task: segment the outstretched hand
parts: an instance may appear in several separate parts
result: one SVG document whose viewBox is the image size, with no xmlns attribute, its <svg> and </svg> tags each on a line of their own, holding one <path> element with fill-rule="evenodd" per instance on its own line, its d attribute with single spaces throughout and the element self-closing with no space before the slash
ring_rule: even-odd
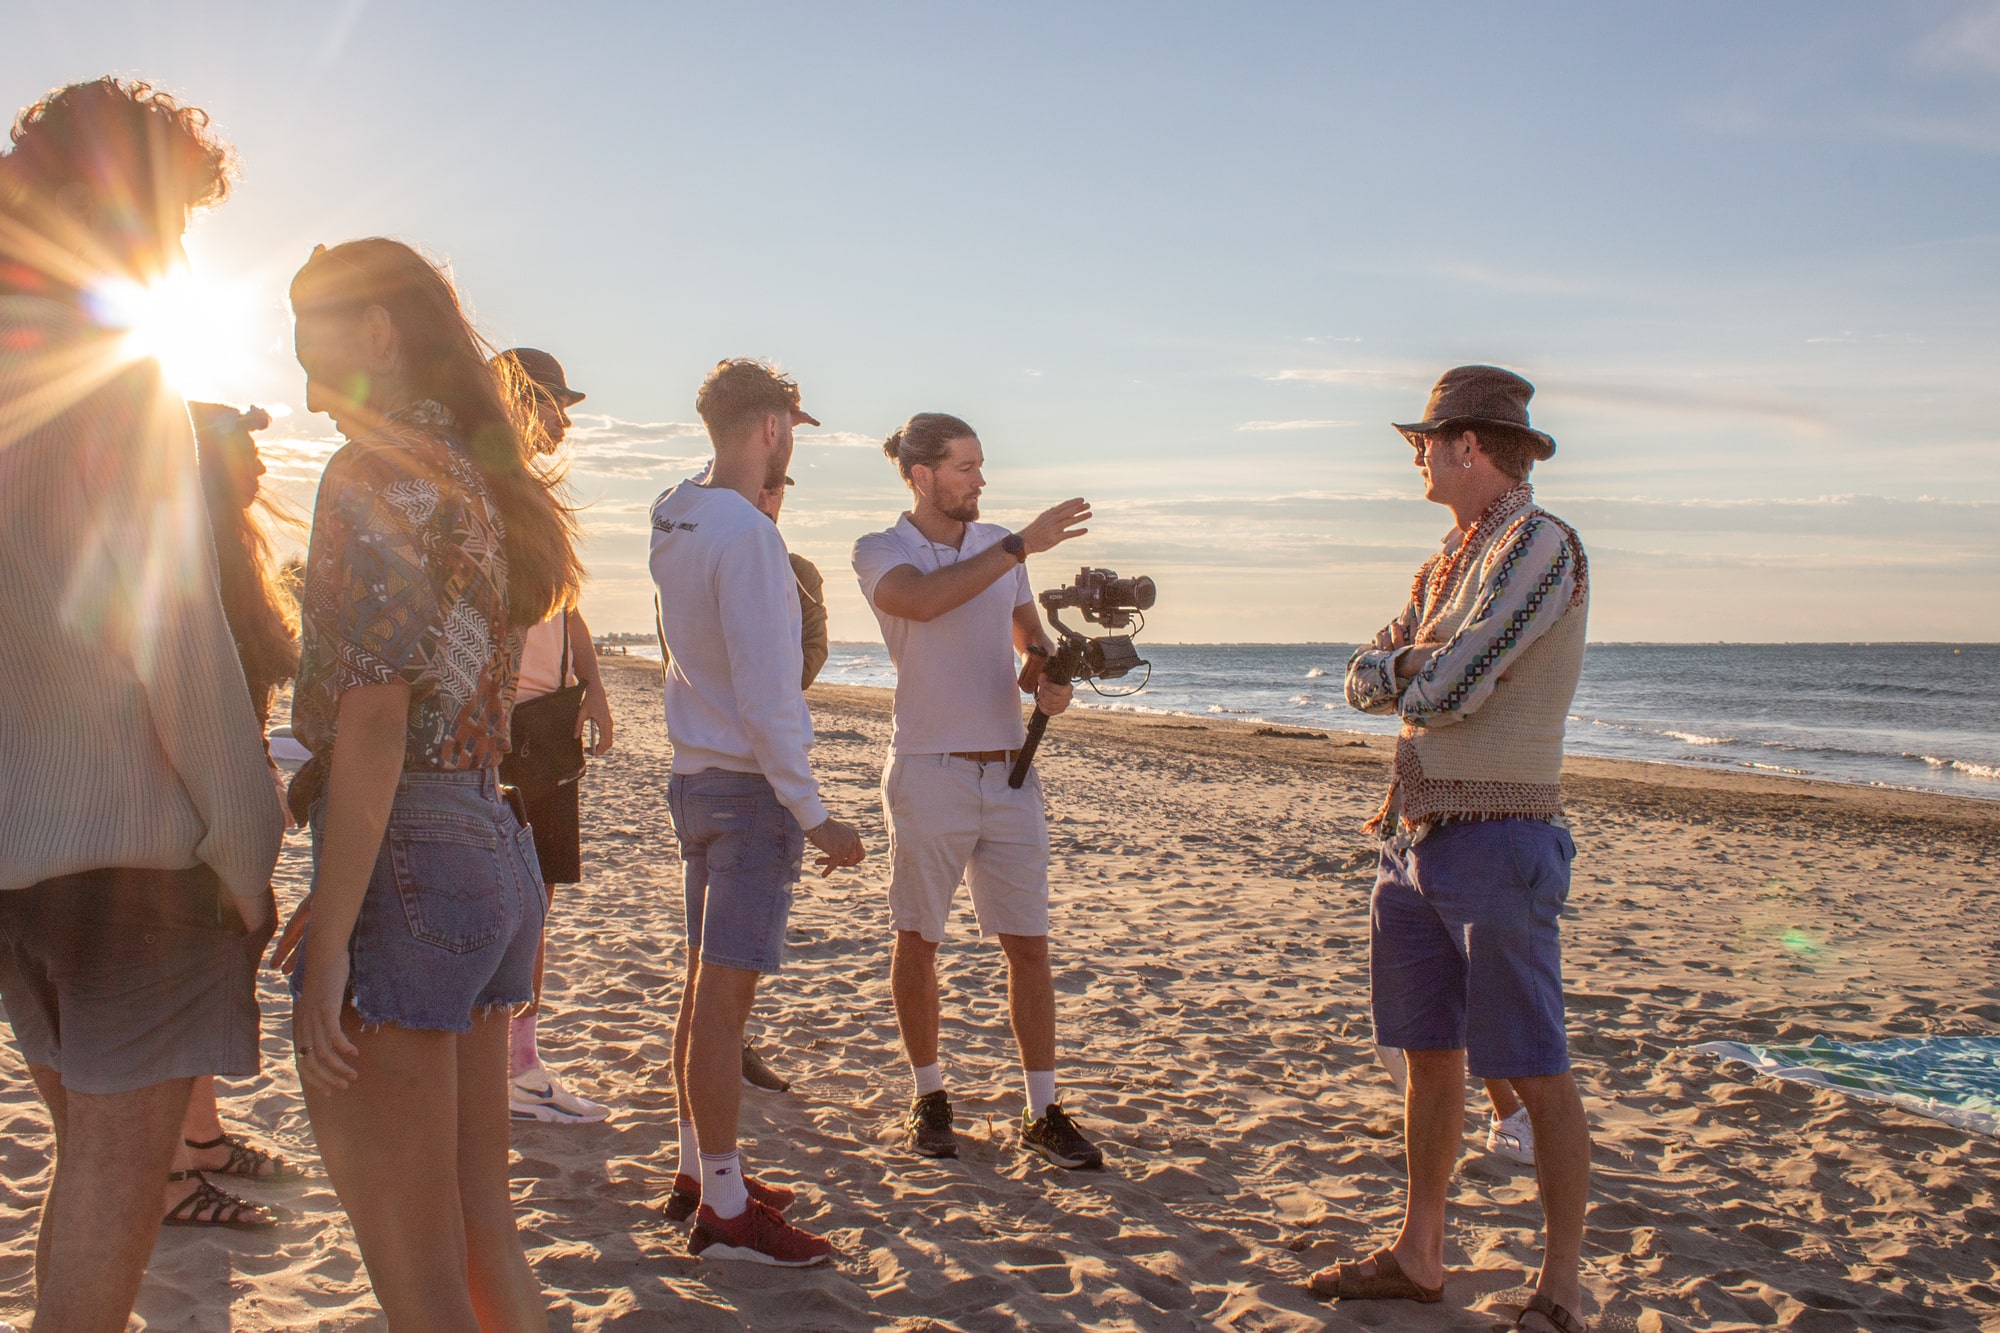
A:
<svg viewBox="0 0 2000 1333">
<path fill-rule="evenodd" d="M 1018 532 L 1029 554 L 1044 552 L 1069 539 L 1083 534 L 1089 530 L 1079 525 L 1087 522 L 1092 515 L 1089 503 L 1080 497 L 1054 505 Z"/>
</svg>

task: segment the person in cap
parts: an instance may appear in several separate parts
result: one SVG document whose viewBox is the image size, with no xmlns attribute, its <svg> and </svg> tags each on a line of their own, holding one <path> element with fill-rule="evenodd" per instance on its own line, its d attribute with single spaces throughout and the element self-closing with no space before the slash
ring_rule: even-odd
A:
<svg viewBox="0 0 2000 1333">
<path fill-rule="evenodd" d="M 556 885 L 580 882 L 580 778 L 586 729 L 596 729 L 587 753 L 600 757 L 611 750 L 615 731 L 589 628 L 579 611 L 566 605 L 526 632 L 512 723 L 511 750 L 501 776 L 521 793 L 532 832 L 548 906 L 552 907 Z M 544 1065 L 538 1047 L 538 1020 L 542 999 L 547 930 L 534 964 L 534 1000 L 511 1019 L 509 1037 L 509 1108 L 512 1119 L 565 1124 L 596 1123 L 609 1117 L 608 1107 L 571 1091 Z M 569 386 L 559 360 L 538 348 L 513 348 L 494 357 L 495 369 L 524 378 L 543 427 L 539 447 L 544 456 L 554 455 L 573 424 L 567 412 L 587 396 Z M 551 749 L 532 745 L 531 737 L 548 733 L 550 726 L 576 742 Z"/>
<path fill-rule="evenodd" d="M 669 1220 L 695 1219 L 687 1247 L 695 1256 L 799 1267 L 826 1262 L 831 1244 L 783 1220 L 792 1192 L 745 1176 L 737 1147 L 743 1035 L 760 976 L 781 968 L 790 904 L 807 840 L 821 850 L 821 873 L 861 863 L 866 852 L 854 828 L 828 815 L 809 761 L 813 730 L 802 690 L 801 611 L 797 583 L 778 529 L 755 505 L 759 495 L 782 482 L 792 454 L 795 424 L 819 424 L 801 409 L 797 383 L 760 360 L 734 359 L 719 362 L 702 383 L 695 402 L 715 450 L 707 474 L 667 489 L 652 506 L 649 568 L 659 596 L 661 635 L 667 651 L 662 700 L 672 751 L 668 801 L 683 864 L 688 967 L 673 1043 L 682 1155 L 665 1213 Z"/>
<path fill-rule="evenodd" d="M 1393 1242 L 1364 1258 L 1315 1273 L 1308 1289 L 1324 1298 L 1441 1300 L 1447 1195 L 1462 1133 L 1466 1074 L 1511 1083 L 1532 1121 L 1547 1246 L 1534 1297 L 1516 1325 L 1536 1332 L 1581 1333 L 1579 1267 L 1591 1145 L 1567 1050 L 1558 925 L 1575 853 L 1559 794 L 1564 726 L 1584 656 L 1588 587 L 1586 555 L 1575 531 L 1535 502 L 1529 471 L 1556 451 L 1554 440 L 1529 424 L 1530 382 L 1496 366 L 1464 366 L 1442 375 L 1420 422 L 1396 426 L 1415 451 L 1427 499 L 1451 509 L 1456 525 L 1418 572 L 1407 605 L 1348 665 L 1344 689 L 1350 706 L 1401 720 L 1390 793 L 1368 830 L 1383 837 L 1371 910 L 1371 990 L 1377 1040 L 1408 1053 L 1405 1139 L 1410 1178 L 1403 1227 Z"/>
<path fill-rule="evenodd" d="M 829 655 L 828 621 L 823 576 L 817 567 L 798 552 L 787 552 L 796 582 L 801 608 L 802 689 L 810 689 Z M 791 1082 L 769 1067 L 747 1036 L 743 1049 L 742 1075 L 746 1084 L 769 1091 L 786 1092 Z M 787 475 L 780 484 L 766 487 L 754 503 L 775 524 L 779 522 L 788 489 L 796 483 Z"/>
<path fill-rule="evenodd" d="M 823 578 L 817 567 L 797 552 L 787 552 L 796 582 L 801 609 L 802 689 L 810 689 L 829 655 L 828 621 Z M 791 1082 L 769 1067 L 746 1035 L 742 1057 L 742 1076 L 746 1085 L 773 1092 L 789 1092 Z M 754 503 L 774 524 L 779 522 L 787 489 L 796 483 L 787 475 L 781 481 L 762 490 Z M 660 610 L 657 595 L 655 599 L 656 626 L 662 655 L 662 671 L 671 658 L 660 623 Z"/>
</svg>

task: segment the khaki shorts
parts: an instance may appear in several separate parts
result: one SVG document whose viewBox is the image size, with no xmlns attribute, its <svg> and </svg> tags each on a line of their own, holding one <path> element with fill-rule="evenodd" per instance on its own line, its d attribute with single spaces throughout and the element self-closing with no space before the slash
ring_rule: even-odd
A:
<svg viewBox="0 0 2000 1333">
<path fill-rule="evenodd" d="M 111 869 L 83 872 L 0 895 L 0 989 L 17 1043 L 27 1061 L 56 1070 L 66 1090 L 84 1094 L 113 1095 L 196 1075 L 249 1075 L 257 1070 L 259 1021 L 254 979 L 271 924 L 248 933 L 212 870 L 200 865 L 185 871 Z"/>
<path fill-rule="evenodd" d="M 882 782 L 892 865 L 890 904 L 896 930 L 920 932 L 928 942 L 941 943 L 959 882 L 967 882 L 982 935 L 1046 936 L 1049 925 L 1049 836 L 1039 775 L 1032 770 L 1019 790 L 1006 785 L 1011 765 L 931 754 L 894 756 Z"/>
</svg>

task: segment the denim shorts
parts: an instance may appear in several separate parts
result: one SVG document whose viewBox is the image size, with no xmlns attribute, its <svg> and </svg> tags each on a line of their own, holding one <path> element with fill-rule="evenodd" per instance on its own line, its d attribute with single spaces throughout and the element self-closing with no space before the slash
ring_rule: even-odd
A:
<svg viewBox="0 0 2000 1333">
<path fill-rule="evenodd" d="M 348 999 L 364 1024 L 450 1032 L 468 1032 L 476 1013 L 497 1006 L 519 1006 L 532 998 L 533 974 L 543 924 L 544 892 L 531 834 L 502 798 L 493 770 L 404 773 L 399 780 L 383 842 L 350 941 Z M 310 820 L 316 878 L 324 810 L 324 800 L 315 803 Z M 307 950 L 302 943 L 290 984 L 295 1001 L 303 993 Z"/>
<path fill-rule="evenodd" d="M 1574 844 L 1567 830 L 1540 819 L 1505 819 L 1441 824 L 1409 848 L 1391 841 L 1382 848 L 1371 908 L 1371 983 L 1377 1043 L 1406 1050 L 1465 1049 L 1471 1074 L 1489 1080 L 1559 1074 L 1569 1069 L 1558 924 L 1569 886 Z"/>
<path fill-rule="evenodd" d="M 804 847 L 803 831 L 761 774 L 712 769 L 669 775 L 669 805 L 683 863 L 687 939 L 704 963 L 764 973 L 780 971 L 793 888 L 800 876 Z"/>
</svg>

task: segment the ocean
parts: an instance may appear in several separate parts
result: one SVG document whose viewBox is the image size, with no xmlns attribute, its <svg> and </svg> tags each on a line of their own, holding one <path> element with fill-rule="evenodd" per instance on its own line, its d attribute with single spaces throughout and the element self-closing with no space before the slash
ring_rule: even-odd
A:
<svg viewBox="0 0 2000 1333">
<path fill-rule="evenodd" d="M 1570 752 L 1614 758 L 1746 769 L 1834 781 L 2000 799 L 2000 645 L 1864 644 L 1602 644 L 1589 647 L 1567 734 Z M 1342 677 L 1354 645 L 1152 645 L 1138 642 L 1152 666 L 1151 677 L 1135 691 L 1143 671 L 1103 686 L 1105 698 L 1079 686 L 1080 706 L 1153 713 L 1227 717 L 1330 731 L 1394 734 L 1394 721 L 1354 712 L 1342 699 Z M 830 683 L 889 686 L 895 677 L 882 645 L 836 644 L 820 678 Z M 657 648 L 635 646 L 631 651 L 657 659 Z"/>
</svg>

